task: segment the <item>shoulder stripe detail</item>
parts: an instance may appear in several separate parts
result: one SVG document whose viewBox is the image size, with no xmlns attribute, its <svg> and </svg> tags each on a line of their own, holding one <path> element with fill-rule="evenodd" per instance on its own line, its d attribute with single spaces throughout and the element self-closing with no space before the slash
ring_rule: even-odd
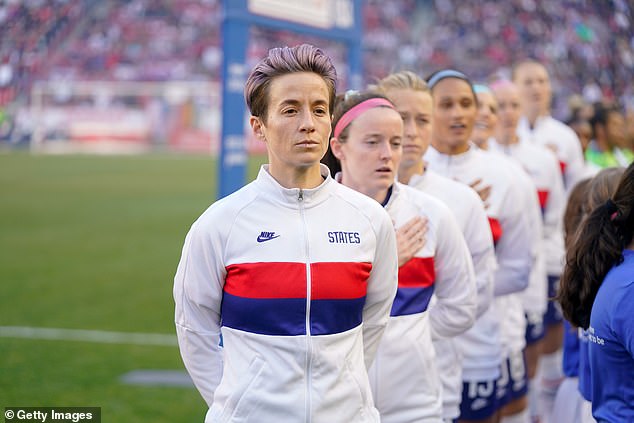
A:
<svg viewBox="0 0 634 423">
<path fill-rule="evenodd" d="M 549 195 L 549 191 L 547 190 L 538 190 L 537 192 L 541 209 L 543 214 L 545 213 L 546 207 L 548 201 Z"/>
<path fill-rule="evenodd" d="M 414 257 L 398 269 L 398 283 L 399 287 L 404 287 L 411 288 L 418 287 L 418 288 L 431 286 L 434 282 L 435 278 L 435 274 L 434 257 Z"/>
<path fill-rule="evenodd" d="M 408 315 L 410 314 L 421 313 L 427 310 L 432 295 L 434 291 L 435 272 L 434 257 L 415 257 L 399 268 L 398 281 L 398 288 L 391 312 L 391 316 Z"/>
<path fill-rule="evenodd" d="M 390 316 L 394 316 L 407 315 L 421 313 L 427 310 L 434 290 L 434 285 L 423 288 L 403 288 L 399 287 L 396 294 L 390 314 Z"/>
<path fill-rule="evenodd" d="M 497 218 L 488 217 L 488 219 L 493 239 L 495 245 L 503 235 L 503 230 L 500 223 Z"/>
</svg>

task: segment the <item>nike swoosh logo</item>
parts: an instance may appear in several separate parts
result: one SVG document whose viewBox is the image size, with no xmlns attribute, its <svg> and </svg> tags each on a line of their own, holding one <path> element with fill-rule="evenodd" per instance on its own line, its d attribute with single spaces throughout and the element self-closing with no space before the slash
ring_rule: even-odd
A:
<svg viewBox="0 0 634 423">
<path fill-rule="evenodd" d="M 265 236 L 259 235 L 257 238 L 257 242 L 261 243 L 262 242 L 269 241 L 276 238 L 280 236 L 281 235 L 271 236 Z"/>
</svg>

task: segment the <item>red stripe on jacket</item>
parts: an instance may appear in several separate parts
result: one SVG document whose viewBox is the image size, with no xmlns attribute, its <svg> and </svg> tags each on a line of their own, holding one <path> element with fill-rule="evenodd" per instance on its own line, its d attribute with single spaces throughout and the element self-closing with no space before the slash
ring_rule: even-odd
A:
<svg viewBox="0 0 634 423">
<path fill-rule="evenodd" d="M 559 164 L 562 176 L 565 172 L 567 164 L 565 162 L 561 161 L 559 161 Z"/>
<path fill-rule="evenodd" d="M 502 237 L 503 231 L 501 226 L 499 222 L 496 218 L 488 217 L 488 219 L 494 243 L 497 243 L 500 238 Z"/>
<path fill-rule="evenodd" d="M 232 295 L 248 298 L 306 298 L 306 264 L 295 262 L 261 262 L 259 263 L 244 263 L 227 266 L 227 275 L 225 280 L 224 291 Z M 312 299 L 342 299 L 359 298 L 366 295 L 367 281 L 372 267 L 371 263 L 357 262 L 320 262 L 310 264 L 311 274 Z"/>
<path fill-rule="evenodd" d="M 545 190 L 538 190 L 537 193 L 538 193 L 539 201 L 541 208 L 544 209 L 548 200 L 549 195 L 549 191 Z"/>
<path fill-rule="evenodd" d="M 434 283 L 435 277 L 434 257 L 426 257 L 422 258 L 418 257 L 414 257 L 399 268 L 398 277 L 398 284 L 399 288 L 414 288 L 429 287 Z"/>
</svg>

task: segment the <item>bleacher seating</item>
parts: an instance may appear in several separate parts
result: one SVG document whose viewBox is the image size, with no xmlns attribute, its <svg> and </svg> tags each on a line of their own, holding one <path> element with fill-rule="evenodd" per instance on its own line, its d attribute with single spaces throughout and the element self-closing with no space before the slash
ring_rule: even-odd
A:
<svg viewBox="0 0 634 423">
<path fill-rule="evenodd" d="M 577 93 L 611 98 L 634 107 L 634 33 L 631 4 L 624 0 L 522 0 L 467 2 L 457 0 L 395 1 L 365 0 L 363 12 L 365 34 L 363 42 L 365 82 L 371 82 L 392 71 L 405 68 L 412 69 L 424 76 L 441 67 L 458 67 L 480 82 L 494 71 L 507 71 L 513 62 L 529 57 L 543 61 L 552 71 L 553 87 L 559 106 L 564 106 L 568 96 Z M 219 80 L 221 60 L 221 0 L 116 0 L 105 2 L 94 0 L 13 0 L 0 4 L 0 107 L 7 107 L 16 102 L 28 103 L 30 87 L 36 79 L 96 80 Z M 251 62 L 261 57 L 270 46 L 303 42 L 306 38 L 283 32 L 253 28 L 248 56 Z M 320 44 L 332 55 L 345 82 L 346 60 L 342 47 L 327 41 L 309 40 Z"/>
</svg>

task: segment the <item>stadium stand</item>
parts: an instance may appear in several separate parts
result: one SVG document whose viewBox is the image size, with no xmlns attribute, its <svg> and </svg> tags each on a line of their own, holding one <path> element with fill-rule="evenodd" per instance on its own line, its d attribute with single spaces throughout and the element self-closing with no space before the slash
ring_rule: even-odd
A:
<svg viewBox="0 0 634 423">
<path fill-rule="evenodd" d="M 394 70 L 411 69 L 424 76 L 441 67 L 452 66 L 462 69 L 476 80 L 483 80 L 494 71 L 508 72 L 513 62 L 530 57 L 540 60 L 551 69 L 555 100 L 555 115 L 565 119 L 567 112 L 567 97 L 581 93 L 589 103 L 604 98 L 634 109 L 634 34 L 631 3 L 624 0 L 567 0 L 556 2 L 537 0 L 523 0 L 468 2 L 453 0 L 405 0 L 389 2 L 366 0 L 363 11 L 365 34 L 363 42 L 365 82 L 371 82 Z M 221 43 L 221 0 L 215 0 L 119 0 L 104 2 L 93 0 L 14 0 L 0 3 L 0 123 L 17 115 L 19 109 L 29 104 L 31 88 L 36 80 L 66 80 L 163 81 L 168 80 L 219 81 L 222 58 Z M 301 42 L 296 34 L 253 28 L 248 56 L 250 61 L 256 60 L 271 46 Z M 345 88 L 346 65 L 344 48 L 330 42 L 315 40 L 334 58 Z M 9 139 L 6 131 L 0 131 L 0 139 Z"/>
</svg>

